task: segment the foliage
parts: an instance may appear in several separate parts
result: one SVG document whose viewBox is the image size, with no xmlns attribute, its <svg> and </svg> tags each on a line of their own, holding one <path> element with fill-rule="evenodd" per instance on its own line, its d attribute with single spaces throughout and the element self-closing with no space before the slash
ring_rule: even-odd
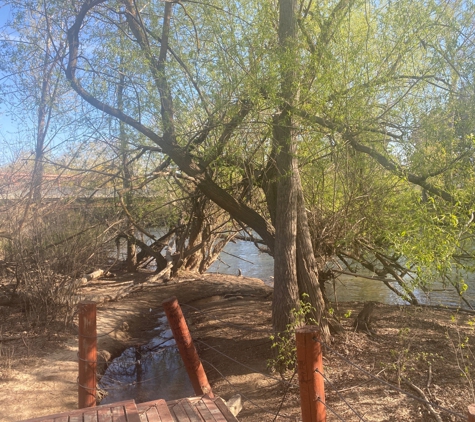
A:
<svg viewBox="0 0 475 422">
<path fill-rule="evenodd" d="M 465 0 L 436 2 L 404 0 L 389 3 L 334 0 L 297 5 L 295 1 L 262 2 L 213 0 L 206 3 L 179 3 L 110 0 L 76 5 L 60 2 L 29 2 L 26 8 L 9 1 L 18 13 L 9 25 L 28 41 L 16 49 L 5 31 L 2 46 L 12 63 L 2 87 L 8 95 L 14 82 L 23 87 L 21 98 L 39 98 L 35 68 L 47 54 L 65 47 L 66 28 L 77 37 L 62 64 L 70 84 L 64 84 L 63 74 L 57 71 L 60 97 L 50 108 L 58 135 L 70 130 L 63 156 L 53 158 L 69 171 L 103 176 L 101 183 L 120 192 L 123 223 L 116 225 L 130 240 L 134 230 L 144 231 L 166 213 L 171 226 L 186 221 L 185 238 L 199 226 L 200 235 L 181 240 L 184 261 L 187 240 L 198 246 L 211 232 L 218 237 L 235 223 L 258 232 L 271 253 L 293 253 L 296 261 L 291 279 L 276 273 L 276 286 L 283 286 L 291 300 L 282 300 L 286 316 L 294 300 L 291 284 L 298 280 L 300 292 L 305 291 L 303 272 L 346 269 L 356 273 L 363 267 L 408 302 L 417 303 L 414 288 L 429 290 L 436 279 L 453 286 L 462 297 L 467 287 L 464 274 L 475 266 L 473 250 L 474 144 L 474 4 Z M 291 223 L 291 215 L 280 210 L 287 202 L 307 215 L 313 248 L 304 259 L 296 251 L 295 243 L 308 235 L 306 222 Z M 201 223 L 191 230 L 196 213 L 195 191 L 203 195 Z M 278 222 L 301 229 L 285 240 Z M 197 268 L 204 270 L 214 253 L 212 248 Z M 293 16 L 279 15 L 277 6 L 290 7 Z M 307 293 L 318 292 L 314 276 Z M 153 206 L 144 191 L 159 197 Z M 312 296 L 312 304 L 321 311 L 321 303 Z M 304 198 L 296 207 L 293 200 L 302 193 Z M 292 201 L 278 201 L 284 191 Z M 84 101 L 67 91 L 71 86 Z M 207 243 L 222 246 L 221 239 Z M 40 48 L 45 43 L 58 49 Z M 288 262 L 278 257 L 277 266 Z M 36 110 L 33 101 L 28 110 Z"/>
<path fill-rule="evenodd" d="M 292 310 L 292 322 L 288 324 L 284 332 L 269 336 L 272 342 L 271 348 L 274 349 L 274 357 L 268 361 L 267 366 L 272 371 L 277 371 L 283 378 L 287 370 L 294 369 L 296 365 L 296 353 L 295 330 L 305 325 L 317 325 L 317 323 L 311 316 L 313 312 L 313 307 L 308 301 L 308 295 L 304 294 L 299 302 L 299 308 Z"/>
</svg>

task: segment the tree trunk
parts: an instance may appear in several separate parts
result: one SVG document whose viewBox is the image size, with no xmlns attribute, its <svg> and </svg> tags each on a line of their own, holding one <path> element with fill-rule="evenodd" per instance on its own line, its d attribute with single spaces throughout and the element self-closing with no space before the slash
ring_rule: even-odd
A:
<svg viewBox="0 0 475 422">
<path fill-rule="evenodd" d="M 295 156 L 295 144 L 292 139 L 291 122 L 291 116 L 287 111 L 283 111 L 275 120 L 276 124 L 274 128 L 274 141 L 279 147 L 279 152 L 276 158 L 276 162 L 278 174 L 277 187 L 277 196 L 275 226 L 276 230 L 274 256 L 274 287 L 273 310 L 273 327 L 276 332 L 283 332 L 292 318 L 291 310 L 298 308 L 297 263 L 297 198 L 295 184 L 296 161 Z"/>
<path fill-rule="evenodd" d="M 298 308 L 297 261 L 297 208 L 296 175 L 297 169 L 296 146 L 292 118 L 289 108 L 296 97 L 295 76 L 294 66 L 289 65 L 289 60 L 297 34 L 296 13 L 296 0 L 279 0 L 279 39 L 281 59 L 280 67 L 281 77 L 281 92 L 282 102 L 280 106 L 280 111 L 274 118 L 273 138 L 274 148 L 277 152 L 276 160 L 277 196 L 275 219 L 274 278 L 273 321 L 273 327 L 276 332 L 283 332 L 292 319 L 292 309 Z"/>
<path fill-rule="evenodd" d="M 124 193 L 124 203 L 126 208 L 130 210 L 133 204 L 132 185 L 132 174 L 130 166 L 128 162 L 129 158 L 128 149 L 127 137 L 125 129 L 125 124 L 121 121 L 119 121 L 119 148 L 121 165 L 122 181 L 122 186 Z M 127 244 L 126 251 L 126 268 L 128 272 L 133 272 L 137 271 L 137 255 L 135 239 L 135 228 L 132 222 L 128 216 L 126 216 L 126 226 L 125 231 L 127 234 L 126 240 Z M 118 110 L 123 111 L 124 107 L 123 92 L 125 87 L 124 82 L 124 72 L 120 73 L 117 95 Z"/>
<path fill-rule="evenodd" d="M 311 239 L 309 226 L 308 222 L 300 176 L 297 169 L 296 177 L 298 198 L 297 207 L 297 261 L 298 281 L 299 295 L 306 293 L 309 297 L 309 301 L 315 309 L 312 316 L 318 323 L 322 331 L 322 337 L 328 342 L 330 335 L 329 326 L 325 314 L 326 307 L 318 279 L 318 270 Z"/>
<path fill-rule="evenodd" d="M 165 9 L 159 59 L 151 50 L 147 40 L 147 36 L 140 19 L 135 16 L 138 12 L 133 0 L 124 0 L 127 10 L 126 18 L 137 42 L 147 55 L 151 73 L 161 97 L 161 111 L 163 134 L 159 135 L 135 119 L 103 102 L 84 89 L 76 75 L 76 70 L 79 54 L 79 35 L 85 16 L 91 8 L 103 2 L 102 0 L 97 1 L 83 4 L 74 24 L 68 31 L 69 59 L 66 75 L 74 90 L 89 103 L 138 130 L 161 148 L 162 153 L 168 155 L 182 171 L 194 180 L 197 186 L 204 194 L 238 221 L 256 231 L 274 254 L 275 262 L 275 284 L 273 314 L 275 331 L 284 331 L 291 318 L 291 310 L 298 306 L 297 233 L 297 205 L 299 192 L 296 150 L 296 140 L 293 133 L 291 109 L 296 100 L 298 89 L 296 70 L 298 54 L 294 44 L 297 37 L 296 0 L 279 0 L 279 40 L 281 51 L 281 99 L 274 122 L 274 150 L 276 154 L 275 179 L 275 228 L 258 212 L 234 197 L 213 179 L 213 175 L 203 162 L 193 156 L 188 149 L 181 147 L 176 139 L 174 119 L 172 91 L 168 84 L 166 69 L 166 60 L 168 48 L 168 34 L 173 3 L 165 2 Z M 311 249 L 299 254 L 302 272 L 312 269 Z M 316 300 L 313 304 L 321 315 L 323 311 L 321 301 Z M 315 282 L 305 283 L 307 292 L 311 292 Z M 303 237 L 306 245 L 308 235 L 305 231 Z"/>
</svg>

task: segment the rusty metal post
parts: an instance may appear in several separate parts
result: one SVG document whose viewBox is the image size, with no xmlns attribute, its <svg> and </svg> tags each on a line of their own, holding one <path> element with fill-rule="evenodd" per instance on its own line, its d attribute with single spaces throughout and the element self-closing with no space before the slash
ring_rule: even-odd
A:
<svg viewBox="0 0 475 422">
<path fill-rule="evenodd" d="M 468 422 L 475 422 L 475 404 L 472 404 L 468 406 Z"/>
<path fill-rule="evenodd" d="M 296 330 L 297 360 L 301 402 L 302 422 L 326 422 L 326 415 L 324 386 L 322 352 L 321 342 L 320 344 L 321 334 L 320 329 L 315 326 L 305 326 Z"/>
<path fill-rule="evenodd" d="M 96 406 L 96 378 L 97 356 L 97 342 L 96 319 L 96 303 L 91 301 L 83 301 L 78 304 L 79 326 L 79 350 L 78 354 L 79 364 L 78 387 L 78 409 Z"/>
<path fill-rule="evenodd" d="M 206 394 L 211 398 L 214 397 L 205 372 L 192 339 L 180 306 L 176 297 L 172 297 L 161 303 L 164 309 L 171 329 L 195 393 L 200 396 Z"/>
</svg>

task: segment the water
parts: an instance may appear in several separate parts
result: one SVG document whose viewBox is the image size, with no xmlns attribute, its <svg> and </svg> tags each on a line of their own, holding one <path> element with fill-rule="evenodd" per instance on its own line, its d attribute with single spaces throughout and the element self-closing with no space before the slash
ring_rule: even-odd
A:
<svg viewBox="0 0 475 422">
<path fill-rule="evenodd" d="M 273 269 L 274 261 L 272 257 L 266 253 L 260 252 L 252 242 L 240 240 L 228 243 L 225 247 L 218 260 L 215 261 L 207 272 L 238 275 L 240 270 L 243 276 L 262 279 L 267 285 L 272 285 L 273 281 Z"/>
<path fill-rule="evenodd" d="M 241 272 L 243 276 L 259 278 L 269 285 L 273 286 L 273 258 L 267 254 L 259 252 L 252 242 L 238 241 L 227 244 L 218 261 L 210 267 L 209 272 L 237 275 Z M 337 300 L 341 302 L 352 301 L 374 301 L 389 304 L 407 304 L 400 297 L 390 290 L 380 281 L 346 275 L 340 275 L 334 283 L 326 282 L 326 290 L 328 297 L 331 301 Z M 434 282 L 431 293 L 426 293 L 419 289 L 415 290 L 414 294 L 421 304 L 456 306 L 467 307 L 465 303 L 459 298 L 453 287 L 444 287 L 442 283 Z M 475 274 L 467 274 L 464 281 L 468 284 L 468 288 L 463 297 L 475 308 Z"/>
<path fill-rule="evenodd" d="M 168 327 L 166 317 L 162 316 L 157 322 L 157 336 L 148 345 L 128 349 L 108 367 L 99 385 L 103 389 L 109 393 L 101 403 L 106 404 L 133 398 L 140 403 L 160 398 L 171 400 L 195 395 L 180 356 L 176 348 L 171 331 Z M 273 258 L 259 251 L 252 242 L 238 241 L 227 245 L 220 257 L 210 268 L 209 272 L 237 275 L 241 272 L 243 276 L 259 278 L 269 285 L 273 286 Z M 375 301 L 388 304 L 406 304 L 401 298 L 391 291 L 380 281 L 346 275 L 340 275 L 336 281 L 326 283 L 327 295 L 331 301 Z M 428 295 L 420 290 L 415 291 L 416 298 L 424 304 L 458 306 L 467 307 L 460 299 L 453 288 L 444 288 L 441 283 L 434 283 L 432 292 Z M 465 278 L 469 287 L 464 296 L 475 308 L 475 280 L 473 274 L 468 274 Z"/>
<path fill-rule="evenodd" d="M 137 403 L 141 403 L 158 399 L 172 400 L 195 395 L 167 322 L 166 316 L 158 318 L 156 331 L 158 335 L 145 345 L 126 349 L 121 356 L 113 360 L 101 379 L 99 387 L 108 392 L 107 396 L 102 400 L 101 404 L 112 403 L 128 399 L 135 399 Z"/>
<path fill-rule="evenodd" d="M 273 258 L 265 253 L 261 253 L 252 242 L 238 240 L 227 244 L 219 258 L 210 268 L 208 272 L 236 275 L 242 274 L 244 276 L 262 279 L 268 286 L 273 286 Z M 334 283 L 330 282 L 326 283 L 327 297 L 332 301 L 374 301 L 389 304 L 408 304 L 390 290 L 380 281 L 346 275 L 340 275 Z M 453 287 L 447 287 L 435 281 L 432 286 L 432 292 L 426 293 L 419 289 L 413 291 L 420 304 L 469 307 L 461 300 Z M 468 288 L 463 297 L 475 308 L 475 274 L 465 274 L 465 280 Z M 165 233 L 165 227 L 151 230 L 155 235 L 159 236 Z"/>
</svg>

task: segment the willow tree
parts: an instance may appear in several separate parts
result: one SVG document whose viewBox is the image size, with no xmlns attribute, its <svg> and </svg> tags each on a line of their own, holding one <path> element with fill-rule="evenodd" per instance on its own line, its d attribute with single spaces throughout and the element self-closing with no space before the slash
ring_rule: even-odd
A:
<svg viewBox="0 0 475 422">
<path fill-rule="evenodd" d="M 256 5 L 231 4 L 224 10 L 221 5 L 176 5 L 172 3 L 149 3 L 142 6 L 131 0 L 116 3 L 105 1 L 85 1 L 68 32 L 69 54 L 66 75 L 75 91 L 92 105 L 136 129 L 158 146 L 158 153 L 169 156 L 180 171 L 210 199 L 225 210 L 244 227 L 250 227 L 264 240 L 276 262 L 274 309 L 274 325 L 277 330 L 282 331 L 290 319 L 291 309 L 297 306 L 297 279 L 303 280 L 303 289 L 311 294 L 318 318 L 325 327 L 323 316 L 324 306 L 316 281 L 310 250 L 297 253 L 297 204 L 303 205 L 295 155 L 295 139 L 291 127 L 290 105 L 286 104 L 294 89 L 290 51 L 296 32 L 295 5 L 283 2 L 279 34 L 276 47 L 283 57 L 278 70 L 282 96 L 273 102 L 270 119 L 264 124 L 256 122 L 269 104 L 262 105 L 262 95 L 248 89 L 255 77 L 256 59 L 260 60 L 265 48 L 260 48 L 257 55 L 251 50 L 255 39 L 246 39 L 249 23 L 243 18 L 245 9 L 249 12 L 246 18 L 257 23 L 259 15 Z M 130 48 L 134 53 L 136 60 L 125 79 L 135 90 L 137 96 L 134 116 L 108 102 L 107 95 L 100 97 L 94 86 L 103 78 L 120 80 L 119 74 L 103 76 L 94 66 L 96 57 L 89 53 L 99 49 L 99 44 L 85 44 L 85 39 L 93 39 L 96 32 L 108 25 L 115 26 L 119 32 L 120 15 L 125 15 Z M 266 182 L 269 214 L 261 207 L 262 195 L 256 193 L 256 182 L 249 181 L 248 186 L 230 190 L 223 178 L 224 173 L 231 173 L 235 181 L 238 169 L 231 170 L 226 161 L 239 136 L 253 123 L 260 128 L 255 131 L 270 140 L 271 158 L 267 164 L 263 151 L 258 139 L 252 138 L 254 152 L 262 157 L 259 170 L 248 168 L 247 177 L 252 178 L 257 170 L 271 176 Z M 225 23 L 233 33 L 224 34 L 212 23 L 215 15 L 226 18 Z M 307 229 L 302 245 L 312 248 Z M 89 60 L 82 65 L 82 57 L 89 54 Z M 191 43 L 186 38 L 190 33 L 194 36 Z M 163 16 L 162 22 L 157 21 L 159 15 Z M 217 86 L 223 93 L 214 92 Z M 269 164 L 276 157 L 276 165 Z"/>
<path fill-rule="evenodd" d="M 347 0 L 300 3 L 290 0 L 281 0 L 276 3 L 247 1 L 194 3 L 86 0 L 73 18 L 68 33 L 67 77 L 75 91 L 87 102 L 139 132 L 155 146 L 155 154 L 172 159 L 174 171 L 196 187 L 244 228 L 252 228 L 262 239 L 275 259 L 274 327 L 279 331 L 284 329 L 301 293 L 308 293 L 316 310 L 314 315 L 326 331 L 323 300 L 318 285 L 318 272 L 325 260 L 317 262 L 309 229 L 306 194 L 313 161 L 334 151 L 350 148 L 353 154 L 364 155 L 373 175 L 376 168 L 411 186 L 420 188 L 442 201 L 451 202 L 455 197 L 438 179 L 447 166 L 428 173 L 408 165 L 415 156 L 410 146 L 420 129 L 423 118 L 439 98 L 446 101 L 445 92 L 455 90 L 445 78 L 446 70 L 459 68 L 459 57 L 445 54 L 451 44 L 444 41 L 451 11 L 469 20 L 448 31 L 453 40 L 460 39 L 460 29 L 469 27 L 470 6 L 464 2 L 446 3 L 400 1 L 397 6 Z M 105 82 L 119 85 L 120 73 L 106 58 L 125 56 L 124 82 L 133 107 L 122 109 L 114 106 L 109 94 L 101 89 Z M 104 55 L 103 35 L 113 36 L 114 32 L 125 32 L 126 47 L 116 48 L 112 38 Z M 125 29 L 118 24 L 124 15 L 127 23 Z"/>
<path fill-rule="evenodd" d="M 312 223 L 317 229 L 314 237 L 321 241 L 318 253 L 338 255 L 349 264 L 359 262 L 389 287 L 399 284 L 401 296 L 413 304 L 417 301 L 412 292 L 414 286 L 429 287 L 431 280 L 449 274 L 460 255 L 469 256 L 467 246 L 473 237 L 472 220 L 473 198 L 471 185 L 473 154 L 473 108 L 468 105 L 473 97 L 473 32 L 474 8 L 470 1 L 420 2 L 400 1 L 388 4 L 370 3 L 363 9 L 356 3 L 330 27 L 325 26 L 322 19 L 329 12 L 325 4 L 313 4 L 305 18 L 299 22 L 306 44 L 301 47 L 304 72 L 308 70 L 313 76 L 311 84 L 301 83 L 301 101 L 293 110 L 302 129 L 302 143 L 314 165 L 307 166 L 304 172 L 306 186 L 312 183 L 310 178 L 316 168 L 321 168 L 320 177 L 333 173 L 314 200 L 318 207 L 317 213 L 330 221 L 327 226 L 313 218 Z"/>
</svg>

